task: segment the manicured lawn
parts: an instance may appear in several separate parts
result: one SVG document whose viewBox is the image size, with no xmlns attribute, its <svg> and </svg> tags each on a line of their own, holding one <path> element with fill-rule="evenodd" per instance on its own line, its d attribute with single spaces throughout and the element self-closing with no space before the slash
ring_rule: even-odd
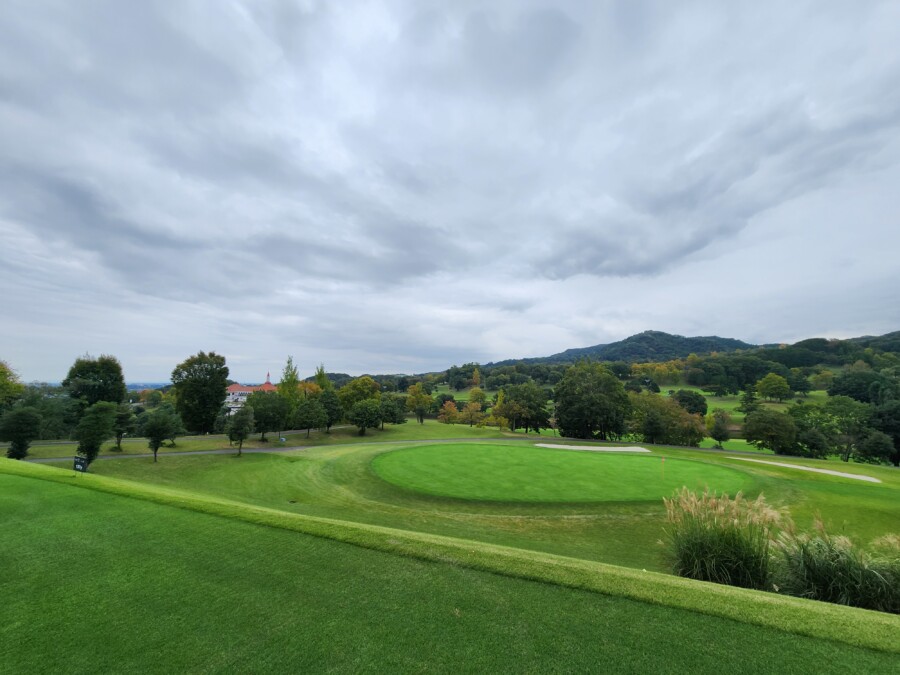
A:
<svg viewBox="0 0 900 675">
<path fill-rule="evenodd" d="M 419 445 L 380 455 L 373 460 L 373 470 L 383 479 L 400 487 L 432 495 L 473 500 L 521 502 L 618 502 L 659 500 L 685 485 L 701 491 L 707 486 L 716 491 L 733 493 L 754 488 L 751 474 L 707 463 L 655 456 L 587 452 L 501 445 Z"/>
<path fill-rule="evenodd" d="M 97 462 L 90 468 L 93 473 L 200 492 L 285 511 L 455 537 L 658 571 L 669 569 L 658 541 L 664 538 L 664 511 L 661 499 L 612 502 L 506 502 L 466 501 L 402 489 L 376 476 L 371 463 L 378 455 L 410 446 L 403 443 L 359 443 L 355 436 L 350 444 L 312 447 L 294 452 L 237 456 L 165 456 L 155 465 L 151 459 L 133 458 Z M 780 458 L 787 461 L 879 476 L 885 483 L 878 485 L 733 460 L 726 453 L 652 446 L 654 457 L 637 459 L 651 462 L 661 454 L 670 460 L 692 460 L 710 467 L 726 467 L 752 478 L 751 498 L 762 491 L 771 503 L 788 508 L 801 529 L 811 529 L 815 512 L 820 512 L 831 530 L 849 535 L 861 545 L 900 529 L 900 471 L 882 467 Z M 489 441 L 515 454 L 537 440 L 515 434 L 515 439 Z M 566 456 L 594 458 L 595 454 L 546 450 L 539 456 L 551 459 Z M 433 424 L 435 434 L 470 428 Z M 375 441 L 384 437 L 371 432 L 365 438 Z M 415 430 L 419 425 L 407 424 L 397 430 Z M 485 440 L 472 436 L 474 444 Z"/>
<path fill-rule="evenodd" d="M 239 518 L 218 516 L 46 481 L 0 474 L 0 559 L 6 572 L 0 579 L 0 670 L 12 673 L 43 672 L 91 673 L 102 672 L 419 672 L 767 672 L 895 672 L 898 654 L 857 647 L 836 640 L 846 635 L 891 634 L 894 621 L 870 613 L 717 587 L 710 588 L 710 613 L 733 605 L 735 620 L 673 607 L 662 585 L 654 604 L 525 578 L 479 571 L 466 564 L 444 564 L 316 537 Z M 708 587 L 673 579 L 680 593 L 703 594 Z M 770 627 L 742 622 L 741 602 Z M 817 623 L 835 638 L 796 635 Z M 890 650 L 890 642 L 882 636 L 872 643 Z M 180 502 L 175 494 L 160 498 Z"/>
</svg>

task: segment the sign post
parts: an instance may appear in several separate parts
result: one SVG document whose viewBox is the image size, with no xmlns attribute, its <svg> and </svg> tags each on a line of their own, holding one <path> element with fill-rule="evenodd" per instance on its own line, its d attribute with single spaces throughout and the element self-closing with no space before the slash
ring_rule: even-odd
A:
<svg viewBox="0 0 900 675">
<path fill-rule="evenodd" d="M 87 472 L 88 465 L 86 457 L 76 456 L 74 459 L 74 464 L 73 469 L 78 472 L 84 473 Z"/>
</svg>

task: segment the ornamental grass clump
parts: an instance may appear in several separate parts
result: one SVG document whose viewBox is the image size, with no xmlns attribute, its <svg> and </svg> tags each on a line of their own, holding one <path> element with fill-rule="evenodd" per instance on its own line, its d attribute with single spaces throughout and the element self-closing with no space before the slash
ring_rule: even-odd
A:
<svg viewBox="0 0 900 675">
<path fill-rule="evenodd" d="M 893 613 L 900 613 L 900 544 L 895 536 L 882 538 L 882 553 L 871 554 L 854 547 L 847 537 L 828 534 L 821 520 L 817 519 L 815 525 L 816 535 L 798 533 L 791 528 L 782 533 L 778 539 L 777 549 L 780 553 L 778 584 L 780 592 L 811 599 Z"/>
<path fill-rule="evenodd" d="M 761 494 L 756 500 L 748 500 L 739 491 L 733 499 L 726 494 L 718 495 L 707 490 L 700 496 L 684 487 L 670 499 L 664 499 L 669 524 L 665 531 L 670 541 L 673 570 L 679 576 L 754 589 L 771 589 L 770 548 L 775 529 L 782 520 L 782 513 L 768 505 Z"/>
</svg>

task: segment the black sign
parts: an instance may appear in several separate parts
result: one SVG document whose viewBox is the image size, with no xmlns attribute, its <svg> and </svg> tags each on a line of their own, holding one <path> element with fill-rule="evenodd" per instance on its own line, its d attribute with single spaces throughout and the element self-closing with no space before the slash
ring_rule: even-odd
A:
<svg viewBox="0 0 900 675">
<path fill-rule="evenodd" d="M 74 458 L 74 470 L 81 472 L 86 472 L 88 467 L 88 463 L 86 458 L 78 456 Z"/>
</svg>

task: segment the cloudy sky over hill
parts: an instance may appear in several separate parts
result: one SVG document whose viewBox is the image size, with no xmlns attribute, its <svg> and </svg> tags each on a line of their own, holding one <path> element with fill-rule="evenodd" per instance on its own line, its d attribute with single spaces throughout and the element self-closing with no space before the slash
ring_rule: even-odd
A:
<svg viewBox="0 0 900 675">
<path fill-rule="evenodd" d="M 235 379 L 255 381 L 278 373 L 290 353 L 308 375 L 319 362 L 344 372 L 422 372 L 464 362 L 539 355 L 616 340 L 648 328 L 691 335 L 719 334 L 757 343 L 881 333 L 900 329 L 900 2 L 794 2 L 376 3 L 210 2 L 4 2 L 0 16 L 0 355 L 26 379 L 60 380 L 76 356 L 86 352 L 118 355 L 129 380 L 167 379 L 175 364 L 201 349 L 225 353 Z"/>
</svg>

